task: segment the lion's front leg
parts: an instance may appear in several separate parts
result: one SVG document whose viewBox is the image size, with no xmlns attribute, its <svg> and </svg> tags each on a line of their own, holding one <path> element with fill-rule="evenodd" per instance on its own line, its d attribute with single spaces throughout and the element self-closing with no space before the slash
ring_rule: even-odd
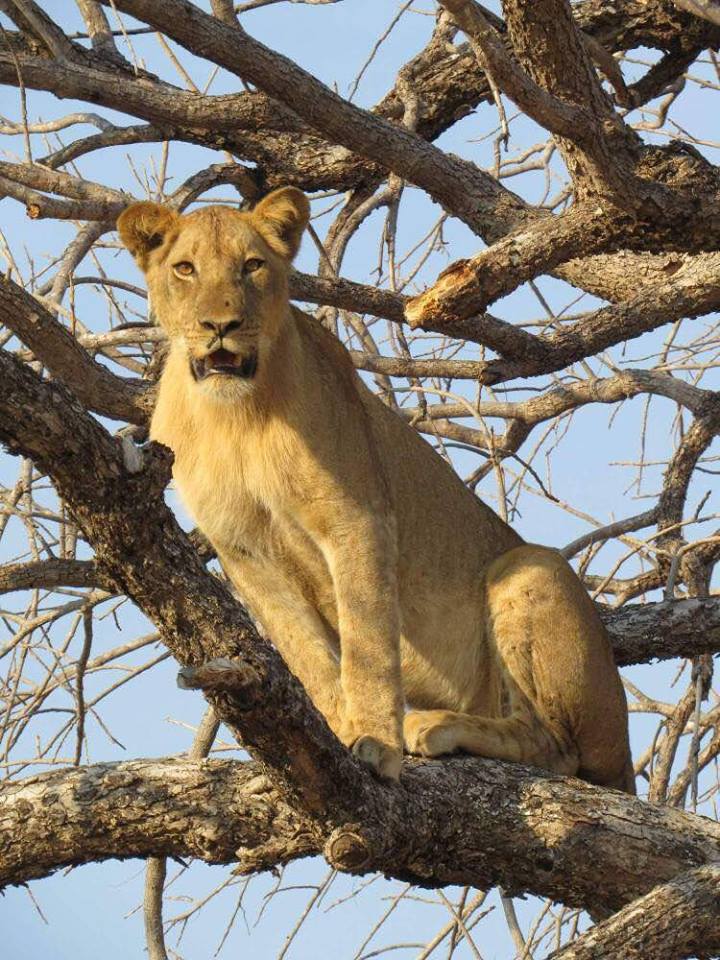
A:
<svg viewBox="0 0 720 960">
<path fill-rule="evenodd" d="M 341 682 L 345 711 L 343 740 L 353 743 L 353 752 L 383 777 L 398 779 L 402 760 L 402 717 L 404 705 L 402 692 L 400 658 L 400 620 L 394 523 L 361 515 L 349 521 L 346 512 L 325 547 L 335 590 L 341 646 Z"/>
<path fill-rule="evenodd" d="M 243 601 L 255 619 L 259 620 L 290 669 L 301 682 L 318 710 L 322 713 L 336 736 L 349 747 L 355 738 L 346 721 L 338 660 L 333 651 L 333 638 L 329 634 L 329 628 L 298 588 L 277 566 L 266 559 L 246 555 L 233 557 L 221 555 L 222 564 Z"/>
</svg>

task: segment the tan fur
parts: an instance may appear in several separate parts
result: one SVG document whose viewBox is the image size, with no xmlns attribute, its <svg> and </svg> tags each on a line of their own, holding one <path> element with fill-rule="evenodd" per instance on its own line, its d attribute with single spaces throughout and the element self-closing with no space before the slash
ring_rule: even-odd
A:
<svg viewBox="0 0 720 960">
<path fill-rule="evenodd" d="M 174 450 L 176 486 L 192 515 L 215 546 L 232 581 L 339 737 L 384 776 L 398 776 L 403 747 L 429 757 L 461 749 L 482 755 L 526 762 L 632 791 L 625 698 L 605 631 L 593 606 L 569 565 L 554 550 L 528 545 L 472 493 L 420 437 L 366 389 L 339 343 L 313 320 L 288 305 L 287 275 L 308 217 L 308 202 L 299 191 L 287 187 L 270 195 L 250 214 L 214 206 L 180 217 L 154 204 L 133 205 L 119 218 L 120 235 L 145 271 L 154 309 L 171 339 L 150 434 Z M 257 351 L 257 372 L 252 380 L 217 375 L 196 381 L 189 359 L 208 356 L 220 344 L 241 359 Z M 241 324 L 218 340 L 206 322 Z M 177 276 L 181 263 L 192 263 L 193 276 Z"/>
</svg>

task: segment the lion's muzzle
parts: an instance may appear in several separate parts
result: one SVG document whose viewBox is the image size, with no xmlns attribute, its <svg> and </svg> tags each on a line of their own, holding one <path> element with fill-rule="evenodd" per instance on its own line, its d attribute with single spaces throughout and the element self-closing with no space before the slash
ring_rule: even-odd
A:
<svg viewBox="0 0 720 960">
<path fill-rule="evenodd" d="M 258 359 L 256 350 L 241 356 L 225 349 L 221 348 L 201 358 L 192 357 L 190 361 L 191 372 L 196 381 L 202 381 L 211 376 L 224 376 L 242 379 L 251 379 L 256 375 Z"/>
</svg>

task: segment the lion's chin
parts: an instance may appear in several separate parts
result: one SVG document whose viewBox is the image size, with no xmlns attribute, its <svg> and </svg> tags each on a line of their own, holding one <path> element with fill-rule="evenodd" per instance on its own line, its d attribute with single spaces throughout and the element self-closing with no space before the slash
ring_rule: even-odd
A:
<svg viewBox="0 0 720 960">
<path fill-rule="evenodd" d="M 255 381 L 251 378 L 245 378 L 223 375 L 210 375 L 197 384 L 204 397 L 220 404 L 236 404 L 251 396 L 255 390 Z"/>
</svg>

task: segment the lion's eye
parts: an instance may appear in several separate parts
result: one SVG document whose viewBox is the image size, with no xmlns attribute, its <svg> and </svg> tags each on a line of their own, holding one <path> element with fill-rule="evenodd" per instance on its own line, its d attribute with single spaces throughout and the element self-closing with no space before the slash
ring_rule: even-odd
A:
<svg viewBox="0 0 720 960">
<path fill-rule="evenodd" d="M 250 258 L 246 260 L 243 266 L 243 273 L 247 274 L 255 272 L 259 269 L 264 265 L 265 261 L 259 258 Z"/>
<path fill-rule="evenodd" d="M 191 276 L 195 272 L 193 264 L 187 261 L 183 261 L 174 265 L 173 269 L 177 275 L 185 277 Z"/>
</svg>

